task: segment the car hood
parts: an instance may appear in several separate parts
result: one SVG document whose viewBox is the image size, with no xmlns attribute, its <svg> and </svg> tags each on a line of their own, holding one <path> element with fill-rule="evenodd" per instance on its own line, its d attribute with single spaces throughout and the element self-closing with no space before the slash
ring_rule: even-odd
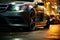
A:
<svg viewBox="0 0 60 40">
<path fill-rule="evenodd" d="M 23 10 L 19 11 L 8 11 L 1 13 L 0 14 L 0 15 L 7 16 L 20 16 L 20 14 L 23 14 L 21 13 L 25 11 Z"/>
</svg>

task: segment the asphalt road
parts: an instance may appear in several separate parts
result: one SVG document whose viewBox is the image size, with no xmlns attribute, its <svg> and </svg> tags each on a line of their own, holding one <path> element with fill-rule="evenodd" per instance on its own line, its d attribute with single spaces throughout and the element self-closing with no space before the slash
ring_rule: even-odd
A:
<svg viewBox="0 0 60 40">
<path fill-rule="evenodd" d="M 19 32 L 0 32 L 0 40 L 60 40 L 60 24 L 56 24 L 54 25 L 50 25 L 50 28 L 48 29 L 41 29 L 41 28 L 37 30 L 29 32 L 25 31 Z"/>
</svg>

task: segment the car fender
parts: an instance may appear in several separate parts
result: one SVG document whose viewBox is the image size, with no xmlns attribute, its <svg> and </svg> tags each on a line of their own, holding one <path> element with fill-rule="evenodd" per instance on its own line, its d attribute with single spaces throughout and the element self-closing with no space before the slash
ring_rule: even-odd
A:
<svg viewBox="0 0 60 40">
<path fill-rule="evenodd" d="M 29 12 L 33 7 L 34 6 L 29 5 Z"/>
<path fill-rule="evenodd" d="M 36 9 L 32 6 L 29 6 L 29 11 L 34 10 L 35 13 L 37 13 Z"/>
</svg>

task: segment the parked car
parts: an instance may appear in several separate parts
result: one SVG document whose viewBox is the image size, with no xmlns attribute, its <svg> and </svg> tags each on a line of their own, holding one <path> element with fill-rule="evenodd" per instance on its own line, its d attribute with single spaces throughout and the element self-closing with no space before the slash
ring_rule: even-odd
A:
<svg viewBox="0 0 60 40">
<path fill-rule="evenodd" d="M 14 28 L 14 29 L 17 28 L 17 29 L 20 29 L 20 28 L 25 28 L 29 30 L 35 30 L 36 26 L 35 26 L 36 25 L 36 20 L 38 16 L 40 17 L 38 19 L 42 19 L 42 21 L 39 21 L 40 23 L 45 21 L 45 23 L 44 23 L 44 28 L 49 28 L 49 25 L 50 25 L 49 17 L 45 19 L 45 17 L 48 17 L 43 12 L 45 11 L 43 10 L 44 8 L 42 8 L 40 9 L 41 6 L 43 6 L 44 4 L 43 2 L 37 3 L 37 4 L 34 4 L 34 6 L 32 6 L 32 4 L 30 4 L 30 2 L 25 2 L 25 1 L 5 2 L 5 3 L 3 2 L 0 3 L 0 30 L 1 28 L 10 28 L 13 29 Z M 40 18 L 42 12 L 43 13 L 42 15 L 43 15 L 43 19 L 42 18 Z M 37 6 L 39 5 L 40 7 Z M 38 10 L 36 10 L 37 8 Z M 37 14 L 39 15 L 37 16 Z M 9 25 L 10 27 L 8 27 Z M 41 25 L 41 24 L 38 24 Z M 7 26 L 5 27 L 5 26 Z M 33 3 L 33 2 L 32 2 Z M 38 8 L 39 8 L 39 9 Z M 43 24 L 42 24 L 43 25 Z M 4 26 L 4 27 L 3 27 Z"/>
<path fill-rule="evenodd" d="M 59 15 L 54 16 L 56 15 L 51 15 L 50 18 L 50 24 L 60 24 L 60 20 Z"/>
<path fill-rule="evenodd" d="M 23 28 L 25 28 L 29 30 L 35 30 L 35 13 L 33 11 L 35 10 L 31 10 L 32 8 L 28 5 L 24 4 L 27 2 L 24 3 L 23 1 L 20 1 L 16 2 L 12 2 L 6 3 L 8 2 L 4 3 L 0 3 L 0 28 L 4 26 L 4 27 L 7 26 L 7 29 L 9 25 L 11 28 L 18 28 L 18 29 L 22 27 Z"/>
<path fill-rule="evenodd" d="M 43 27 L 42 26 L 45 28 L 49 28 L 50 24 L 50 19 L 49 15 L 45 14 L 44 11 L 45 11 L 44 2 L 43 1 L 41 2 L 36 3 L 38 4 L 34 4 L 34 6 L 32 10 L 35 10 L 33 12 L 37 13 L 36 14 L 36 24 L 37 26 L 40 25 L 39 27 Z"/>
</svg>

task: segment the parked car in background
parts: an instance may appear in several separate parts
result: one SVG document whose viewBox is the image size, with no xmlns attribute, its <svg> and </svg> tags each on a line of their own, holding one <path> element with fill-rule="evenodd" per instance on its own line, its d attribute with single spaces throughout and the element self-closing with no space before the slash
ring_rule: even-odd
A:
<svg viewBox="0 0 60 40">
<path fill-rule="evenodd" d="M 50 18 L 50 24 L 60 24 L 60 15 L 51 15 Z"/>
<path fill-rule="evenodd" d="M 36 26 L 37 24 L 36 28 L 38 26 L 39 27 L 43 26 L 43 28 L 49 28 L 50 24 L 50 16 L 44 13 L 45 9 L 43 0 L 42 2 L 37 2 L 37 4 L 34 4 L 34 6 L 32 10 L 35 10 L 33 11 L 36 15 Z"/>
</svg>

